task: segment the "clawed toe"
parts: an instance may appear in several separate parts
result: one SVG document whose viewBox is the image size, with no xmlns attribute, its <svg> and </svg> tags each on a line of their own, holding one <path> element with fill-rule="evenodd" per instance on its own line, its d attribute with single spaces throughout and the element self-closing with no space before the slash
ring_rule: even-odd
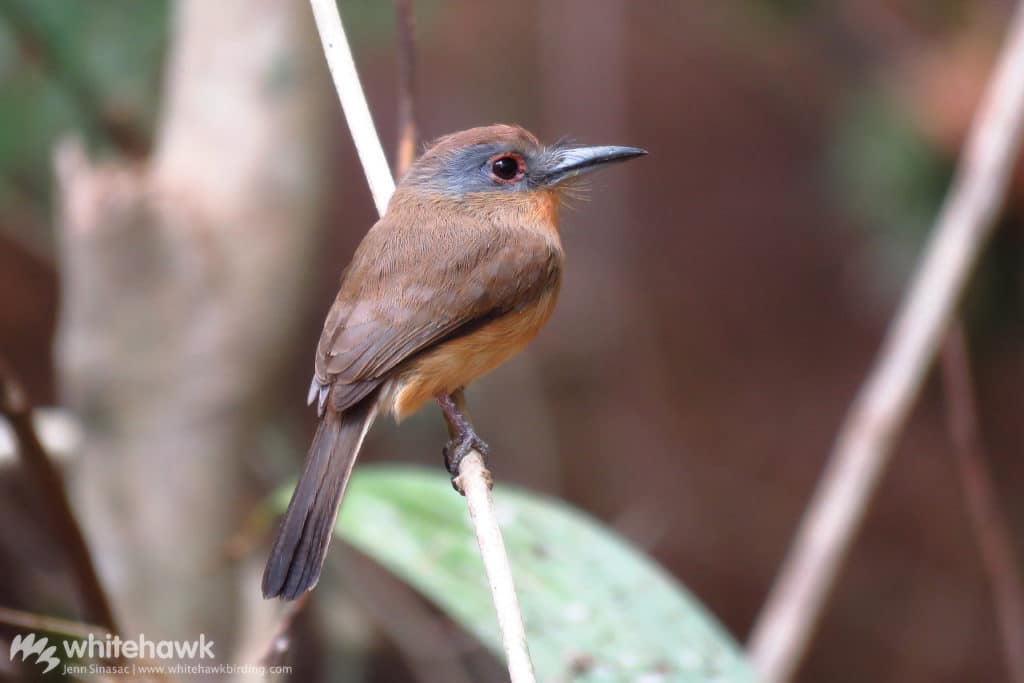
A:
<svg viewBox="0 0 1024 683">
<path fill-rule="evenodd" d="M 489 452 L 489 446 L 472 431 L 452 439 L 444 446 L 443 453 L 446 467 L 449 473 L 455 478 L 458 474 L 462 460 L 473 450 L 477 451 L 485 459 Z"/>
<path fill-rule="evenodd" d="M 485 461 L 490 449 L 488 445 L 477 435 L 472 426 L 457 404 L 456 395 L 461 396 L 461 390 L 453 394 L 439 394 L 436 399 L 448 423 L 449 433 L 454 435 L 443 448 L 443 454 L 446 468 L 451 475 L 453 488 L 460 494 L 464 494 L 459 478 L 461 461 L 471 452 L 476 450 Z"/>
</svg>

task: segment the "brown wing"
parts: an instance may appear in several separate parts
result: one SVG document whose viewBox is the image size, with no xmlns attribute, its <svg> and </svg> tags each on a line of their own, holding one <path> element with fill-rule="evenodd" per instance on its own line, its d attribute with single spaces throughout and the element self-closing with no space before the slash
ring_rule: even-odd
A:
<svg viewBox="0 0 1024 683">
<path fill-rule="evenodd" d="M 426 226 L 404 225 L 384 219 L 374 226 L 358 248 L 325 323 L 316 354 L 314 386 L 310 396 L 319 395 L 321 408 L 332 385 L 332 407 L 342 411 L 375 389 L 398 364 L 421 351 L 455 335 L 463 329 L 533 302 L 557 281 L 562 254 L 556 241 L 536 231 L 519 228 L 501 229 L 463 219 L 457 224 Z"/>
</svg>

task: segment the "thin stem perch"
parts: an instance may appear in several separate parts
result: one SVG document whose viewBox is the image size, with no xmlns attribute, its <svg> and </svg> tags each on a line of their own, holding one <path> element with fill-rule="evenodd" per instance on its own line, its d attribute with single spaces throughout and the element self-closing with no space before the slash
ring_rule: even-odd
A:
<svg viewBox="0 0 1024 683">
<path fill-rule="evenodd" d="M 472 451 L 460 462 L 458 483 L 465 495 L 494 601 L 512 683 L 534 682 L 534 672 L 530 658 L 523 619 L 512 579 L 512 574 L 497 518 L 491 493 L 491 477 L 480 454 L 476 451 Z"/>
<path fill-rule="evenodd" d="M 781 683 L 792 679 L 818 622 L 823 607 L 890 456 L 895 439 L 926 376 L 977 257 L 989 235 L 1017 159 L 1024 115 L 1024 8 L 1019 6 L 1009 28 L 1008 38 L 969 135 L 957 173 L 943 205 L 921 265 L 889 331 L 879 357 L 844 422 L 824 476 L 804 516 L 792 548 L 750 638 L 751 656 L 765 683 Z"/>
<path fill-rule="evenodd" d="M 378 214 L 383 215 L 395 186 L 382 145 L 379 140 L 359 78 L 337 6 L 336 0 L 311 0 L 311 5 L 331 75 L 374 201 Z"/>
<path fill-rule="evenodd" d="M 535 683 L 525 635 L 525 629 L 503 540 L 497 521 L 490 492 L 491 478 L 479 453 L 473 451 L 463 459 L 459 469 L 459 480 L 465 495 L 492 592 L 512 683 Z M 327 59 L 349 128 L 353 136 L 378 212 L 382 215 L 394 190 L 394 184 L 361 87 L 335 0 L 310 0 Z"/>
</svg>

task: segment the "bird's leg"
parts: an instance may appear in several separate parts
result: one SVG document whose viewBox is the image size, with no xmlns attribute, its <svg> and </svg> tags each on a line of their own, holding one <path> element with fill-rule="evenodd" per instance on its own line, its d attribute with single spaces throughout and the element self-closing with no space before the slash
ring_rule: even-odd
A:
<svg viewBox="0 0 1024 683">
<path fill-rule="evenodd" d="M 443 450 L 446 467 L 453 478 L 453 484 L 458 476 L 460 462 L 473 450 L 479 452 L 481 456 L 486 457 L 489 451 L 489 447 L 476 433 L 466 414 L 464 391 L 460 389 L 450 394 L 440 394 L 435 398 L 445 418 L 450 438 Z"/>
</svg>

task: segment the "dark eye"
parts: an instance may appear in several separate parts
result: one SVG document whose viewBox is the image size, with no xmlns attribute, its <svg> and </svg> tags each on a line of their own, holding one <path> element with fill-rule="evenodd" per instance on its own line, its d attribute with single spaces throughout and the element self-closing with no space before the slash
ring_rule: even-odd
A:
<svg viewBox="0 0 1024 683">
<path fill-rule="evenodd" d="M 521 156 L 510 154 L 504 154 L 496 157 L 492 160 L 490 169 L 492 177 L 497 181 L 503 183 L 512 183 L 522 177 L 525 165 Z"/>
</svg>

